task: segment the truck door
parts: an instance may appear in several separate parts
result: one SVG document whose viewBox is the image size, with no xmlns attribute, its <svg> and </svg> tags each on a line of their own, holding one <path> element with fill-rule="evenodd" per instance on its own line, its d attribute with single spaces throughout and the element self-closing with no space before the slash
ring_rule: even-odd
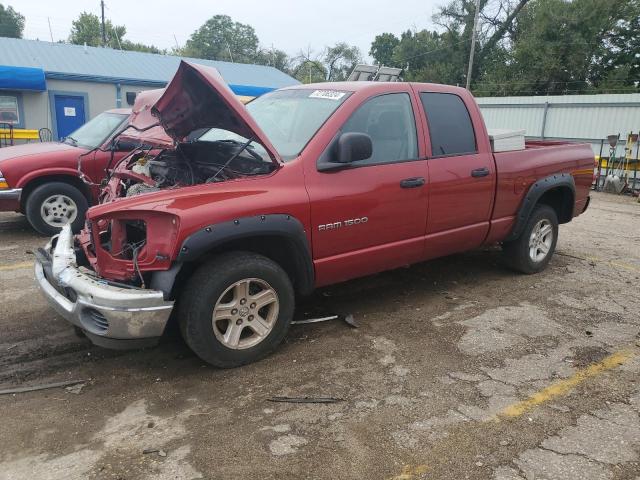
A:
<svg viewBox="0 0 640 480">
<path fill-rule="evenodd" d="M 428 148 L 428 220 L 426 232 L 426 258 L 432 258 L 479 247 L 487 236 L 494 195 L 496 178 L 494 160 L 487 141 L 476 137 L 476 132 L 484 133 L 485 129 L 478 113 L 475 124 L 463 99 L 458 94 L 434 91 L 418 92 L 426 117 Z"/>
<path fill-rule="evenodd" d="M 313 161 L 305 164 L 306 185 L 311 204 L 312 241 L 317 285 L 341 281 L 419 261 L 423 254 L 427 209 L 427 196 L 425 188 L 427 177 L 426 163 L 424 159 L 424 141 L 418 138 L 414 112 L 420 108 L 414 96 L 409 91 L 401 93 L 389 93 L 368 98 L 358 107 L 340 129 L 341 133 L 359 132 L 368 134 L 372 140 L 372 157 L 350 164 L 350 168 L 329 172 L 318 172 Z"/>
</svg>

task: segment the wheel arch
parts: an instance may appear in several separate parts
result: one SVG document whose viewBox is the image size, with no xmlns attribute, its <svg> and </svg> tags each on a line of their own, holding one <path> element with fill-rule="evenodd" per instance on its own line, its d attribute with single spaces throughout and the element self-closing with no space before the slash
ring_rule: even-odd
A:
<svg viewBox="0 0 640 480">
<path fill-rule="evenodd" d="M 573 213 L 575 197 L 575 182 L 573 176 L 567 173 L 559 173 L 547 177 L 537 181 L 530 187 L 518 211 L 515 224 L 511 232 L 505 241 L 512 241 L 519 237 L 524 229 L 531 214 L 536 205 L 543 204 L 550 206 L 556 213 L 559 223 L 568 223 L 573 217 Z"/>
<path fill-rule="evenodd" d="M 302 223 L 292 216 L 284 214 L 267 214 L 236 219 L 232 221 L 207 226 L 190 235 L 182 244 L 177 259 L 183 266 L 175 283 L 173 295 L 181 283 L 179 278 L 187 275 L 206 258 L 228 251 L 246 251 L 261 254 L 279 264 L 289 276 L 296 292 L 305 296 L 313 291 L 315 279 L 310 247 Z"/>
<path fill-rule="evenodd" d="M 20 202 L 20 208 L 22 213 L 24 214 L 27 200 L 33 191 L 40 186 L 52 182 L 59 182 L 68 184 L 78 189 L 85 197 L 89 205 L 92 203 L 90 193 L 88 187 L 77 176 L 66 174 L 51 174 L 47 175 L 36 177 L 28 181 L 23 187 Z"/>
</svg>

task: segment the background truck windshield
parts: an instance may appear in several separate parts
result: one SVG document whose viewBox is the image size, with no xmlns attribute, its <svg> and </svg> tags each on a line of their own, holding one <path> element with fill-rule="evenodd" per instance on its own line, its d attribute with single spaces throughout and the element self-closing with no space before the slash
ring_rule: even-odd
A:
<svg viewBox="0 0 640 480">
<path fill-rule="evenodd" d="M 92 149 L 103 144 L 106 139 L 127 119 L 128 115 L 124 114 L 110 113 L 105 112 L 100 114 L 73 132 L 64 139 L 64 142 L 76 146 Z"/>
<path fill-rule="evenodd" d="M 345 100 L 350 93 L 332 90 L 292 89 L 272 92 L 261 96 L 249 103 L 246 107 L 277 150 L 283 160 L 290 160 L 296 157 L 322 125 Z"/>
</svg>

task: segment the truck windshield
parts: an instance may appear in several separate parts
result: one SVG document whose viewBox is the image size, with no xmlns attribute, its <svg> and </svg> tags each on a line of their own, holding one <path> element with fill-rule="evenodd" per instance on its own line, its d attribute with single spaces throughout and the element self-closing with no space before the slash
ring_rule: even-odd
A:
<svg viewBox="0 0 640 480">
<path fill-rule="evenodd" d="M 334 90 L 291 89 L 271 92 L 255 99 L 245 106 L 272 143 L 284 161 L 290 160 L 298 156 L 302 150 L 317 131 L 324 123 L 346 99 L 350 93 Z"/>
<path fill-rule="evenodd" d="M 245 143 L 249 140 L 242 136 L 224 129 L 215 128 L 211 128 L 198 138 L 197 141 L 212 142 L 225 142 L 236 143 L 240 145 Z M 261 156 L 264 161 L 270 162 L 269 155 L 264 147 L 260 144 L 256 142 L 252 142 L 247 148 Z"/>
<path fill-rule="evenodd" d="M 67 136 L 62 142 L 85 148 L 92 149 L 102 145 L 107 138 L 129 117 L 125 114 L 111 113 L 105 112 L 100 114 Z"/>
</svg>

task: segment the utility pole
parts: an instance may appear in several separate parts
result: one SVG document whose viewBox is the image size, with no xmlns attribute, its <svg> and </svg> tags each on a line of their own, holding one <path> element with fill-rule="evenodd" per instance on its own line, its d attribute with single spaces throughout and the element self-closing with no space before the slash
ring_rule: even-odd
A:
<svg viewBox="0 0 640 480">
<path fill-rule="evenodd" d="M 475 5 L 475 11 L 473 29 L 472 35 L 471 46 L 468 69 L 466 81 L 466 89 L 469 90 L 471 81 L 474 57 L 477 33 L 477 29 L 479 17 L 480 4 L 480 0 L 476 0 Z"/>
<path fill-rule="evenodd" d="M 105 16 L 104 11 L 105 7 L 104 0 L 101 0 L 101 26 L 102 46 L 106 46 L 106 35 L 105 20 Z"/>
</svg>

